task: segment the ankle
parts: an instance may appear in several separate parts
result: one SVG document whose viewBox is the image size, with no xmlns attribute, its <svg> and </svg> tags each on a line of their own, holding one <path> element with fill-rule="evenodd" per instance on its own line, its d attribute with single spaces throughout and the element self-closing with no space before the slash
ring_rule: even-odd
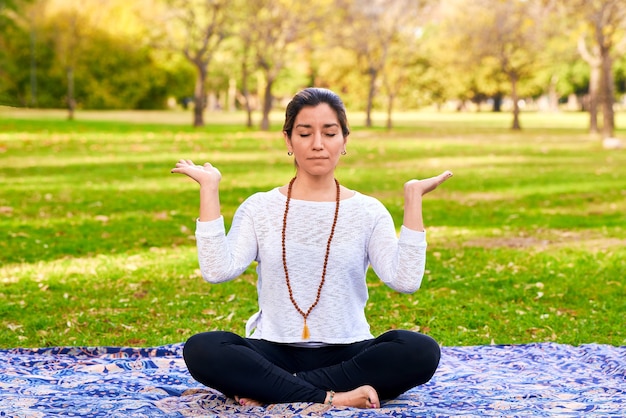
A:
<svg viewBox="0 0 626 418">
<path fill-rule="evenodd" d="M 336 393 L 332 390 L 326 392 L 326 396 L 324 402 L 324 403 L 328 405 L 333 406 L 333 401 L 335 394 Z"/>
</svg>

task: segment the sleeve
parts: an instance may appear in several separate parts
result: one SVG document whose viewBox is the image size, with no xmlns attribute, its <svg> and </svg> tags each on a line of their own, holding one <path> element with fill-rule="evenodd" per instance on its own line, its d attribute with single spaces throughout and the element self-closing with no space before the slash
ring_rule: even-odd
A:
<svg viewBox="0 0 626 418">
<path fill-rule="evenodd" d="M 420 288 L 425 269 L 426 253 L 426 232 L 409 229 L 402 225 L 398 236 L 391 216 L 384 206 L 383 211 L 375 222 L 369 242 L 368 249 L 368 256 L 373 270 L 384 283 L 396 291 L 404 293 L 413 293 Z"/>
<path fill-rule="evenodd" d="M 236 211 L 228 234 L 225 233 L 225 226 L 223 217 L 207 222 L 196 221 L 196 235 L 198 258 L 202 276 L 207 282 L 218 283 L 231 280 L 242 274 L 256 258 L 258 248 L 253 219 L 251 215 L 254 211 L 251 207 L 250 200 L 246 200 Z"/>
</svg>

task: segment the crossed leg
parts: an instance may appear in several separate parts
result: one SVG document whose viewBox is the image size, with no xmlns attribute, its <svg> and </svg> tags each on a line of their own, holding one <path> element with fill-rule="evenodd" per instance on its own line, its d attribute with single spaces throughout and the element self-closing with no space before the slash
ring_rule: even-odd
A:
<svg viewBox="0 0 626 418">
<path fill-rule="evenodd" d="M 256 340 L 249 340 L 228 332 L 215 332 L 199 334 L 193 337 L 186 343 L 183 354 L 190 372 L 196 380 L 233 398 L 242 405 L 254 406 L 270 403 L 305 402 L 329 403 L 331 396 L 331 388 L 338 391 L 332 395 L 332 405 L 365 408 L 380 407 L 380 400 L 393 398 L 414 386 L 424 383 L 430 379 L 436 370 L 440 355 L 439 346 L 427 336 L 406 331 L 391 331 L 375 339 L 337 347 L 321 348 L 298 348 Z M 302 367 L 302 362 L 307 364 L 302 372 L 298 367 Z"/>
</svg>

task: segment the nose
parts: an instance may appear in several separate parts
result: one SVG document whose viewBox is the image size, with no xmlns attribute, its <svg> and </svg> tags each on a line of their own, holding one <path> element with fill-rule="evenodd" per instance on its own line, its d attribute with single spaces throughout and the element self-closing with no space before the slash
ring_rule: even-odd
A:
<svg viewBox="0 0 626 418">
<path fill-rule="evenodd" d="M 314 136 L 313 141 L 312 148 L 315 150 L 321 150 L 324 148 L 323 143 L 322 135 L 321 132 L 317 132 L 312 135 Z"/>
</svg>

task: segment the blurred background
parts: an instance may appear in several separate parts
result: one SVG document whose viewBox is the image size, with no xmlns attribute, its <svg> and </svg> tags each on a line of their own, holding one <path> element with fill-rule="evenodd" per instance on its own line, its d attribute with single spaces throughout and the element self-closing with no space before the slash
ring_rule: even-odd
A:
<svg viewBox="0 0 626 418">
<path fill-rule="evenodd" d="M 340 94 L 350 109 L 365 113 L 365 126 L 372 126 L 372 112 L 384 112 L 387 126 L 392 128 L 394 111 L 429 108 L 462 112 L 511 112 L 511 129 L 521 129 L 520 111 L 554 112 L 559 111 L 589 112 L 589 131 L 610 139 L 615 133 L 615 112 L 626 106 L 626 0 L 254 0 L 0 0 L 0 105 L 12 107 L 67 109 L 67 118 L 72 119 L 76 110 L 146 109 L 188 109 L 193 126 L 204 126 L 207 110 L 228 112 L 246 110 L 248 117 L 242 123 L 268 130 L 270 111 L 283 105 L 299 88 L 310 86 L 328 87 Z"/>
</svg>

